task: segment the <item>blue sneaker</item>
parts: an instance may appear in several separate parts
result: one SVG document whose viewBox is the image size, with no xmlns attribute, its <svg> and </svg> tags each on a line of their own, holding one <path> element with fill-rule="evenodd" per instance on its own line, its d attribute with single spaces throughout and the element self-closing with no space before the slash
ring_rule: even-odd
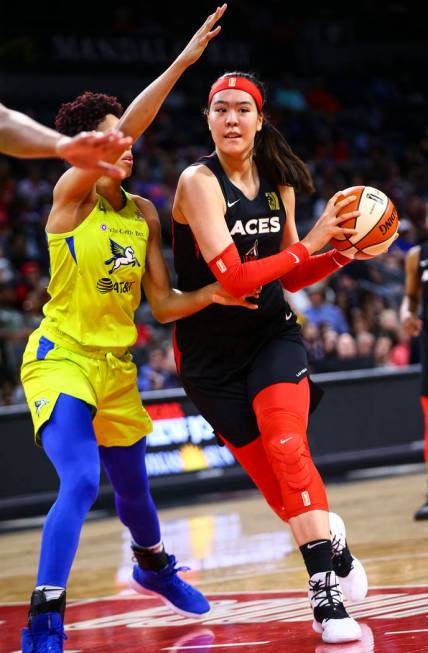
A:
<svg viewBox="0 0 428 653">
<path fill-rule="evenodd" d="M 168 555 L 169 562 L 166 567 L 159 571 L 153 571 L 144 569 L 134 564 L 132 576 L 129 583 L 132 588 L 139 593 L 151 593 L 158 596 L 177 613 L 184 616 L 199 617 L 199 618 L 207 616 L 211 610 L 211 606 L 203 594 L 179 577 L 177 572 L 182 571 L 188 571 L 189 567 L 176 567 L 176 556 Z"/>
<path fill-rule="evenodd" d="M 44 613 L 31 617 L 29 627 L 22 630 L 22 653 L 63 653 L 63 641 L 67 638 L 64 632 L 63 623 L 60 613 L 56 612 Z"/>
</svg>

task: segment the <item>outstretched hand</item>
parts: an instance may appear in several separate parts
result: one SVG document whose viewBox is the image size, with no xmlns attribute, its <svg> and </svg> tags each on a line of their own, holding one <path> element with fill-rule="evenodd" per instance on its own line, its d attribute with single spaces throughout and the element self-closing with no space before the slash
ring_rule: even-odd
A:
<svg viewBox="0 0 428 653">
<path fill-rule="evenodd" d="M 257 304 L 252 303 L 247 299 L 250 297 L 255 299 L 259 299 L 261 288 L 258 289 L 246 297 L 238 298 L 231 295 L 217 282 L 210 285 L 211 291 L 211 302 L 227 306 L 239 306 L 247 308 L 251 310 L 257 310 L 258 308 Z"/>
<path fill-rule="evenodd" d="M 227 4 L 226 3 L 219 7 L 218 6 L 214 13 L 208 16 L 204 23 L 193 36 L 178 58 L 187 66 L 189 66 L 198 60 L 206 48 L 209 42 L 218 35 L 221 30 L 221 26 L 213 27 L 223 15 L 227 8 Z"/>
<path fill-rule="evenodd" d="M 125 137 L 122 132 L 118 131 L 96 132 L 83 132 L 71 138 L 66 136 L 62 137 L 58 142 L 57 147 L 57 155 L 66 160 L 73 166 L 88 170 L 98 171 L 104 175 L 119 179 L 124 178 L 124 171 L 114 164 L 104 160 L 117 161 L 123 152 L 131 146 L 133 140 L 129 137 Z"/>
</svg>

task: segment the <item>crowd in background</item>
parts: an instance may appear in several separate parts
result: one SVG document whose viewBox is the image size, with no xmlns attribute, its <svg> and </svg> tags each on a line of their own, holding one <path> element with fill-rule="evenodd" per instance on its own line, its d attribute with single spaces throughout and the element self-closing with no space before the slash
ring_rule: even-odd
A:
<svg viewBox="0 0 428 653">
<path fill-rule="evenodd" d="M 362 79 L 334 78 L 305 78 L 304 82 L 285 76 L 269 82 L 269 113 L 275 124 L 284 132 L 293 148 L 309 164 L 317 190 L 309 197 L 298 197 L 296 215 L 300 236 L 304 235 L 321 213 L 327 199 L 339 189 L 362 184 L 377 187 L 386 193 L 396 205 L 400 220 L 399 238 L 387 254 L 368 262 L 355 261 L 324 282 L 287 297 L 301 322 L 312 371 L 316 373 L 385 366 L 400 367 L 418 361 L 418 343 L 406 339 L 399 324 L 398 311 L 403 291 L 405 254 L 410 247 L 425 237 L 425 221 L 428 198 L 428 130 L 425 126 L 427 100 L 422 93 L 411 92 L 404 82 L 393 82 L 385 78 Z M 18 403 L 24 400 L 19 381 L 19 366 L 28 335 L 40 323 L 49 275 L 49 263 L 44 228 L 50 208 L 52 190 L 64 167 L 60 161 L 21 161 L 0 157 L 0 404 Z M 193 98 L 179 90 L 172 93 L 152 126 L 134 147 L 134 173 L 126 188 L 153 201 L 160 214 L 166 257 L 174 280 L 171 251 L 171 206 L 179 174 L 185 167 L 211 150 L 204 119 Z M 170 327 L 157 324 L 144 301 L 137 313 L 138 339 L 133 351 L 139 369 L 138 382 L 141 391 L 179 386 L 173 358 Z"/>
</svg>

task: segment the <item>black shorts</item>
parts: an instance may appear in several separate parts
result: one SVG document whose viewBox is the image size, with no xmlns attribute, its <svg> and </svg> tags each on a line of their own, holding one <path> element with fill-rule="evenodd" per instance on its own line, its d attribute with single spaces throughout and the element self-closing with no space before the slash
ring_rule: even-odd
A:
<svg viewBox="0 0 428 653">
<path fill-rule="evenodd" d="M 236 447 L 242 447 L 256 439 L 260 435 L 252 403 L 256 395 L 265 388 L 278 383 L 297 383 L 308 375 L 308 364 L 306 351 L 300 338 L 283 336 L 276 336 L 262 347 L 248 366 L 232 378 L 224 379 L 219 377 L 215 382 L 189 381 L 182 377 L 183 387 L 201 414 L 211 425 L 215 433 L 220 435 Z M 310 381 L 311 393 L 311 412 L 316 408 L 324 392 Z"/>
</svg>

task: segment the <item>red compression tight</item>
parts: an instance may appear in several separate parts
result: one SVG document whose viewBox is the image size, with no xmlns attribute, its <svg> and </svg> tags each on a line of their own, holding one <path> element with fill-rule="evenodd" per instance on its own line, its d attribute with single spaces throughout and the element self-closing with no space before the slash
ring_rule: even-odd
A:
<svg viewBox="0 0 428 653">
<path fill-rule="evenodd" d="M 235 457 L 257 486 L 270 506 L 282 520 L 286 521 L 290 518 L 314 510 L 328 511 L 328 503 L 324 484 L 311 458 L 306 435 L 307 421 L 309 409 L 309 384 L 307 378 L 297 384 L 287 383 L 275 384 L 264 389 L 254 398 L 253 405 L 261 436 L 248 445 L 238 448 L 226 442 Z"/>
</svg>

